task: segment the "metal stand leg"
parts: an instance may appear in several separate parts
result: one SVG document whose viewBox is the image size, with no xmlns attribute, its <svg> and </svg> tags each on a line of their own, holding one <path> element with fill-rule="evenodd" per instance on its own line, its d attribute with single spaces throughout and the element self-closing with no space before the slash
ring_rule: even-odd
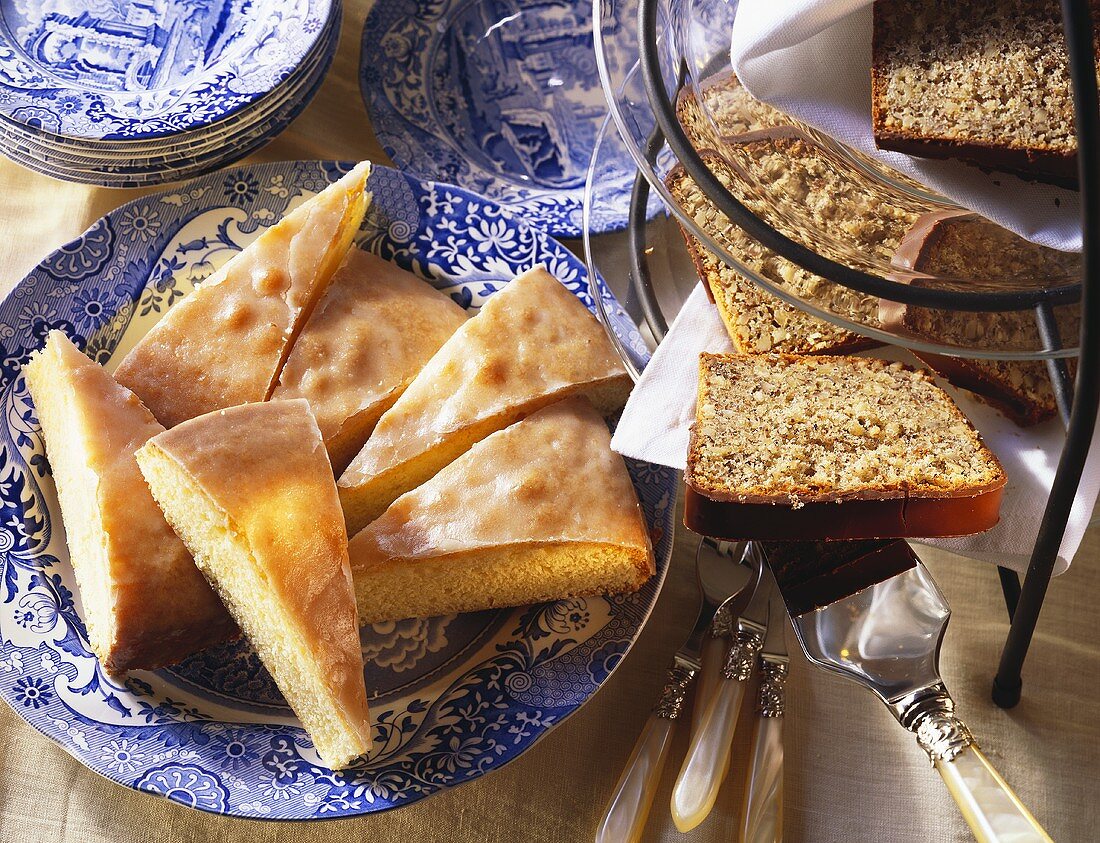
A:
<svg viewBox="0 0 1100 843">
<path fill-rule="evenodd" d="M 1075 104 L 1082 211 L 1084 280 L 1081 313 L 1080 355 L 1075 393 L 1070 407 L 1067 438 L 993 686 L 993 702 L 1002 707 L 1014 707 L 1019 701 L 1022 689 L 1021 672 L 1044 599 L 1093 436 L 1100 399 L 1100 263 L 1100 143 L 1100 99 L 1097 94 L 1091 13 L 1088 0 L 1062 0 Z M 1055 389 L 1060 408 L 1070 402 L 1059 367 L 1055 367 Z M 1040 330 L 1053 328 L 1052 314 L 1038 310 Z"/>
</svg>

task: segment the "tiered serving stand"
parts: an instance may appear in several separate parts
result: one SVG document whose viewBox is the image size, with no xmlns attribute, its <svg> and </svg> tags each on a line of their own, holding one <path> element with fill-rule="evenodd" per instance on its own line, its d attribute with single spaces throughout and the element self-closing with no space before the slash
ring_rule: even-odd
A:
<svg viewBox="0 0 1100 843">
<path fill-rule="evenodd" d="M 1067 434 L 1056 475 L 1023 583 L 1013 570 L 998 568 L 1011 625 L 993 684 L 993 700 L 1003 708 L 1017 705 L 1022 691 L 1021 671 L 1045 596 L 1092 438 L 1100 395 L 1100 121 L 1089 3 L 1085 0 L 1062 0 L 1076 108 L 1084 240 L 1080 264 L 1065 277 L 1004 279 L 994 282 L 913 274 L 861 249 L 841 228 L 816 221 L 754 179 L 732 154 L 721 152 L 730 171 L 738 177 L 736 196 L 708 167 L 676 118 L 676 101 L 681 92 L 693 94 L 716 137 L 720 132 L 720 118 L 706 107 L 706 93 L 728 70 L 730 35 L 738 0 L 594 0 L 595 53 L 611 114 L 593 155 L 586 195 L 586 214 L 597 213 L 601 202 L 601 173 L 626 154 L 637 164 L 626 247 L 630 270 L 626 279 L 608 279 L 649 340 L 649 349 L 630 346 L 609 331 L 630 371 L 637 378 L 697 279 L 677 228 L 684 227 L 740 273 L 775 295 L 820 318 L 889 344 L 956 357 L 1045 361 Z M 989 330 L 967 345 L 933 343 L 885 330 L 873 317 L 826 309 L 818 299 L 807 301 L 753 271 L 703 229 L 666 188 L 663 179 L 675 165 L 683 167 L 720 211 L 759 243 L 829 282 L 878 298 L 933 311 L 977 313 L 989 324 L 1033 313 L 1037 332 L 1008 341 Z M 805 138 L 838 163 L 860 168 L 874 186 L 930 212 L 958 210 L 951 202 L 805 126 Z M 585 247 L 591 278 L 607 263 L 607 248 L 595 249 L 586 233 Z M 1080 318 L 1080 336 L 1059 336 L 1059 327 Z M 1070 376 L 1066 359 L 1079 356 L 1075 382 Z"/>
</svg>

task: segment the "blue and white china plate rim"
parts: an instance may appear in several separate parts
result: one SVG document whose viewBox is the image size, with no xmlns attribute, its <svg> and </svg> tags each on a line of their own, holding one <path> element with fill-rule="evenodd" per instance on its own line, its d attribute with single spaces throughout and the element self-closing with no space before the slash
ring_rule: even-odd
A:
<svg viewBox="0 0 1100 843">
<path fill-rule="evenodd" d="M 6 410 L 0 432 L 0 567 L 0 694 L 21 716 L 91 769 L 119 783 L 215 813 L 257 818 L 302 819 L 348 816 L 396 807 L 477 777 L 512 760 L 589 699 L 621 661 L 652 608 L 671 553 L 676 476 L 670 469 L 628 461 L 654 539 L 659 574 L 636 595 L 571 600 L 518 609 L 381 625 L 363 633 L 369 685 L 380 693 L 374 703 L 375 755 L 366 765 L 340 775 L 324 769 L 252 653 L 242 643 L 197 655 L 174 670 L 135 674 L 122 684 L 108 678 L 87 650 L 76 593 L 34 416 L 21 375 L 22 365 L 52 327 L 67 331 L 92 356 L 106 363 L 116 348 L 124 351 L 172 302 L 277 218 L 304 192 L 317 192 L 351 167 L 333 162 L 288 162 L 230 169 L 127 203 L 94 224 L 78 239 L 49 255 L 0 305 L 0 396 Z M 492 202 L 452 186 L 426 183 L 379 166 L 370 179 L 374 200 L 360 245 L 421 274 L 467 307 L 477 307 L 516 272 L 542 262 L 591 308 L 584 266 L 571 253 Z M 597 287 L 617 330 L 635 330 L 599 278 Z"/>
<path fill-rule="evenodd" d="M 236 161 L 262 147 L 285 129 L 309 104 L 320 89 L 334 60 L 342 8 L 337 6 L 331 37 L 325 47 L 298 78 L 287 80 L 287 87 L 264 99 L 254 108 L 216 124 L 216 131 L 186 133 L 178 139 L 166 139 L 160 155 L 114 152 L 74 154 L 64 150 L 54 150 L 30 137 L 23 136 L 0 117 L 0 150 L 17 163 L 42 174 L 75 182 L 120 188 L 153 186 L 196 176 Z M 194 146 L 183 146 L 193 139 Z"/>
<path fill-rule="evenodd" d="M 283 114 L 300 105 L 304 106 L 322 81 L 333 56 L 323 56 L 307 75 L 297 80 L 284 96 L 273 98 L 261 108 L 243 114 L 219 127 L 217 131 L 189 133 L 168 143 L 139 150 L 96 150 L 53 143 L 8 122 L 0 120 L 0 134 L 25 147 L 62 162 L 66 161 L 93 166 L 110 164 L 115 161 L 124 162 L 132 168 L 158 166 L 165 159 L 181 159 L 222 149 L 229 143 L 237 142 L 241 136 L 264 130 Z"/>
<path fill-rule="evenodd" d="M 73 164 L 61 164 L 49 161 L 48 156 L 30 151 L 18 141 L 4 144 L 4 153 L 11 159 L 33 171 L 55 178 L 61 177 L 69 181 L 118 188 L 130 188 L 154 186 L 194 177 L 232 163 L 263 147 L 285 129 L 309 103 L 323 81 L 323 73 L 299 102 L 289 104 L 270 124 L 234 139 L 231 145 L 215 145 L 208 153 L 190 156 L 171 166 L 159 164 L 133 170 L 123 166 L 116 168 L 105 162 L 99 167 L 90 169 Z"/>
<path fill-rule="evenodd" d="M 607 109 L 594 59 L 590 4 L 542 0 L 444 0 L 425 6 L 412 0 L 377 0 L 366 17 L 361 45 L 360 86 L 377 138 L 397 165 L 424 178 L 457 184 L 492 198 L 557 237 L 578 237 L 582 235 L 583 189 L 593 141 Z M 590 220 L 595 234 L 625 227 L 635 167 L 627 157 L 614 175 L 621 200 L 602 217 Z"/>
<path fill-rule="evenodd" d="M 63 0 L 20 8 L 16 0 L 0 0 L 0 108 L 0 112 L 16 122 L 37 125 L 60 136 L 94 140 L 162 137 L 211 123 L 249 106 L 276 87 L 312 53 L 335 12 L 339 0 L 293 0 L 262 2 L 241 0 L 139 0 L 90 8 L 80 0 Z"/>
<path fill-rule="evenodd" d="M 326 49 L 320 51 L 277 88 L 252 105 L 218 121 L 193 129 L 151 140 L 90 141 L 53 135 L 38 128 L 19 123 L 0 113 L 0 127 L 12 135 L 61 153 L 91 157 L 134 157 L 159 154 L 225 141 L 245 127 L 257 125 L 273 112 L 283 107 L 315 81 L 319 71 L 330 66 L 335 54 L 337 40 L 332 36 L 326 43 Z"/>
</svg>

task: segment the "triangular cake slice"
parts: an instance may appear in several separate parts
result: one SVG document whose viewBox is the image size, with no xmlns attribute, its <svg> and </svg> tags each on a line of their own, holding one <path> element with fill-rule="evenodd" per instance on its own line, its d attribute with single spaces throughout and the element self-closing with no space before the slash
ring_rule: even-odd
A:
<svg viewBox="0 0 1100 843">
<path fill-rule="evenodd" d="M 334 470 L 341 473 L 362 446 L 380 418 L 443 343 L 467 320 L 465 310 L 425 281 L 375 255 L 352 246 L 327 291 L 298 338 L 283 369 L 272 399 L 307 398 L 326 443 Z"/>
<path fill-rule="evenodd" d="M 353 588 L 348 562 L 346 534 L 333 479 L 320 433 L 304 399 L 237 406 L 190 420 L 156 437 L 138 452 L 138 462 L 158 504 L 238 622 L 310 736 L 322 760 L 333 769 L 343 768 L 370 749 L 370 728 Z"/>
<path fill-rule="evenodd" d="M 538 409 L 572 394 L 586 394 L 600 411 L 608 415 L 621 407 L 630 389 L 630 380 L 601 326 L 579 300 L 541 266 L 518 277 L 488 299 L 477 316 L 467 321 L 437 352 L 389 411 L 382 416 L 369 440 L 340 478 L 339 488 L 349 531 L 352 535 L 388 508 L 400 495 L 420 485 L 478 441 Z"/>
<path fill-rule="evenodd" d="M 213 410 L 268 399 L 297 335 L 343 259 L 364 216 L 369 197 L 364 191 L 371 164 L 364 162 L 335 183 L 288 214 L 181 300 L 141 339 L 117 368 L 116 379 L 136 393 L 166 428 Z"/>
<path fill-rule="evenodd" d="M 638 589 L 656 570 L 637 496 L 622 458 L 611 450 L 608 426 L 585 398 L 571 398 L 543 409 L 476 444 L 422 486 L 400 497 L 385 513 L 352 539 L 349 546 L 361 623 L 371 623 L 534 603 L 576 596 L 628 592 Z"/>
<path fill-rule="evenodd" d="M 184 544 L 174 535 L 149 493 L 134 456 L 136 450 L 164 429 L 130 391 L 118 384 L 107 371 L 80 352 L 62 332 L 51 331 L 44 349 L 34 354 L 23 370 L 42 430 L 58 496 L 91 647 L 109 673 L 120 674 L 133 669 L 154 669 L 172 664 L 197 651 L 235 636 L 238 632 L 224 607 L 196 568 Z"/>
</svg>

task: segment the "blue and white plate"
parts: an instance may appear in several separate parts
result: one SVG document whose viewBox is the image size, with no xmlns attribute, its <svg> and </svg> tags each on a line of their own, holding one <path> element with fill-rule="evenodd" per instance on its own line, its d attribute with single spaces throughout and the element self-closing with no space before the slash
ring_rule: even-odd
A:
<svg viewBox="0 0 1100 843">
<path fill-rule="evenodd" d="M 8 157 L 32 170 L 71 181 L 114 187 L 140 187 L 185 179 L 239 160 L 267 143 L 284 130 L 310 102 L 323 82 L 335 54 L 335 38 L 331 49 L 321 54 L 317 63 L 281 97 L 216 134 L 188 133 L 188 141 L 180 141 L 158 153 L 91 152 L 52 147 L 23 132 L 15 131 L 0 120 L 0 143 Z"/>
<path fill-rule="evenodd" d="M 422 177 L 454 183 L 488 196 L 556 237 L 580 237 L 583 230 L 583 187 L 594 141 L 607 109 L 595 62 L 590 3 L 569 0 L 452 0 L 377 0 L 367 17 L 362 38 L 360 83 L 376 135 L 397 165 Z M 627 156 L 615 172 L 608 172 L 609 188 L 622 198 L 589 224 L 594 234 L 624 228 L 635 167 Z"/>
<path fill-rule="evenodd" d="M 193 180 L 175 191 L 130 201 L 93 225 L 81 237 L 50 255 L 0 305 L 0 593 L 0 695 L 23 718 L 91 769 L 121 784 L 210 812 L 260 818 L 305 819 L 348 816 L 400 806 L 488 773 L 515 758 L 582 705 L 618 666 L 652 609 L 671 554 L 676 477 L 670 469 L 637 462 L 628 464 L 654 541 L 660 573 L 636 595 L 563 601 L 515 609 L 377 625 L 362 634 L 374 720 L 375 750 L 372 760 L 344 774 L 327 770 L 254 654 L 242 643 L 209 650 L 170 670 L 135 673 L 122 683 L 106 675 L 89 651 L 53 486 L 21 368 L 51 329 L 62 329 L 94 358 L 108 365 L 117 360 L 173 303 L 298 202 L 340 177 L 350 166 L 329 162 L 293 162 L 234 169 Z M 375 198 L 359 244 L 429 279 L 466 308 L 477 308 L 520 271 L 542 262 L 591 308 L 585 268 L 571 253 L 490 201 L 451 186 L 424 182 L 378 167 L 369 182 Z M 634 326 L 600 280 L 597 284 L 616 330 L 637 338 Z"/>
<path fill-rule="evenodd" d="M 333 0 L 97 0 L 54 0 L 48 3 L 0 0 L 0 114 L 14 122 L 59 137 L 92 140 L 125 140 L 159 138 L 204 126 L 248 108 L 290 76 L 315 47 L 333 13 Z"/>
</svg>

